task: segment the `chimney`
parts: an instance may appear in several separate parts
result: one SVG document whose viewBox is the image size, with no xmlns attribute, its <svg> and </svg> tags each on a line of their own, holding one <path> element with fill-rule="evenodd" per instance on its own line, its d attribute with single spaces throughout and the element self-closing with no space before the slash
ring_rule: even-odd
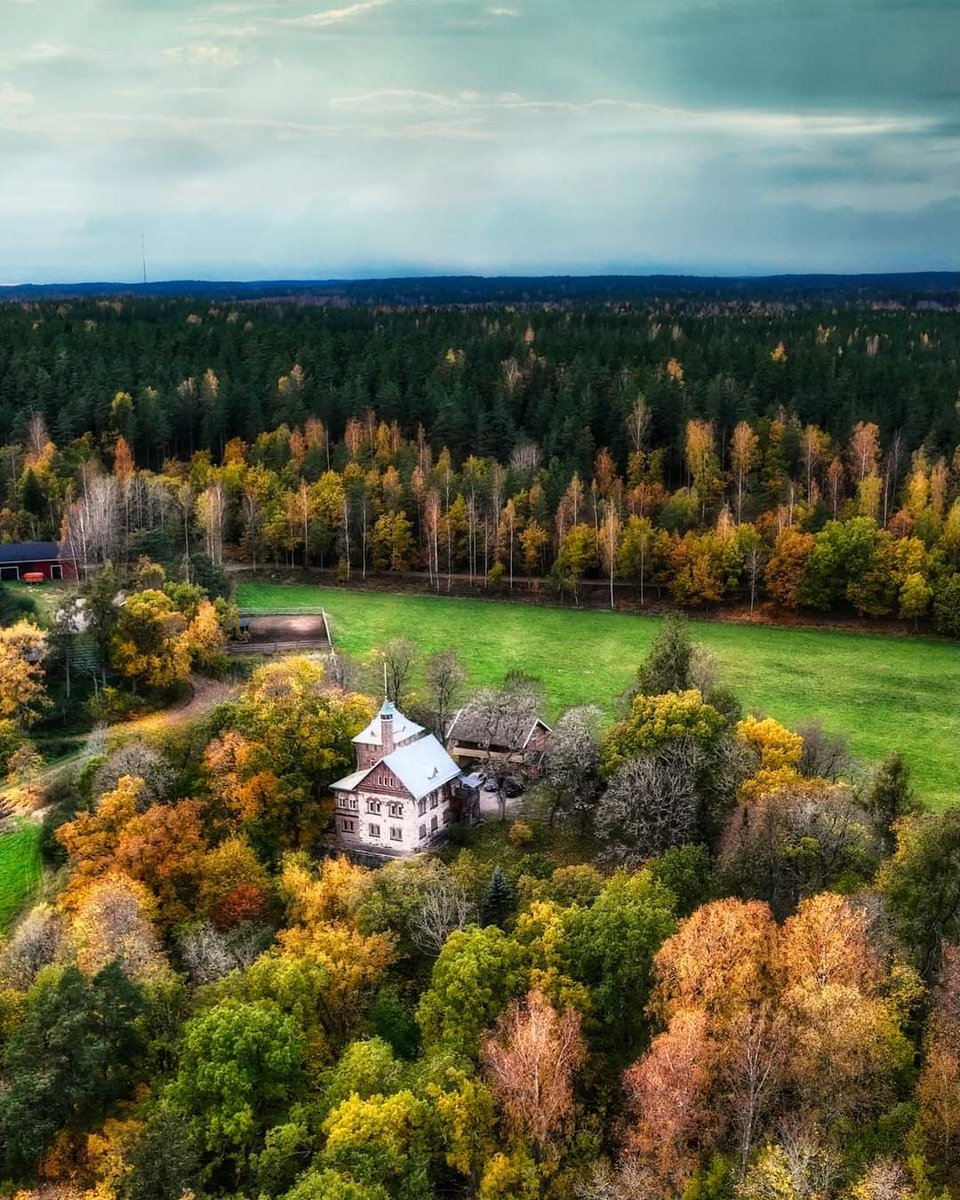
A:
<svg viewBox="0 0 960 1200">
<path fill-rule="evenodd" d="M 380 731 L 382 750 L 382 757 L 386 757 L 393 752 L 395 747 L 394 740 L 394 716 L 395 710 L 393 705 L 389 700 L 385 700 L 380 711 Z"/>
</svg>

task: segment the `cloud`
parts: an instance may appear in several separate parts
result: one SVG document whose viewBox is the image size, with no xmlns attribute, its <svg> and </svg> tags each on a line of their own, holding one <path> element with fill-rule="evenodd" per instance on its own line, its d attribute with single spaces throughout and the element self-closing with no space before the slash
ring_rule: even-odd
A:
<svg viewBox="0 0 960 1200">
<path fill-rule="evenodd" d="M 624 118 L 624 128 L 679 132 L 700 130 L 743 137 L 814 138 L 874 137 L 892 134 L 914 134 L 932 131 L 940 124 L 935 118 L 923 116 L 850 112 L 821 113 L 781 111 L 766 109 L 699 109 L 662 105 L 620 98 L 600 97 L 582 101 L 530 98 L 517 93 L 482 95 L 474 92 L 442 93 L 405 89 L 385 89 L 349 96 L 333 97 L 331 107 L 383 114 L 518 113 L 583 117 L 606 114 Z"/>
<path fill-rule="evenodd" d="M 167 62 L 195 67 L 210 67 L 220 69 L 236 68 L 247 61 L 247 56 L 237 48 L 214 45 L 194 44 L 171 47 L 163 51 L 163 57 Z"/>
<path fill-rule="evenodd" d="M 485 11 L 489 16 L 511 18 L 515 19 L 520 16 L 520 12 L 515 9 L 507 7 L 488 7 Z"/>
<path fill-rule="evenodd" d="M 0 82 L 0 116 L 7 112 L 14 114 L 18 111 L 22 111 L 33 104 L 33 97 L 28 93 L 16 88 L 10 82 Z"/>
<path fill-rule="evenodd" d="M 331 9 L 297 17 L 276 19 L 276 23 L 294 27 L 318 29 L 349 22 L 373 10 L 385 7 L 394 2 L 394 0 L 359 0 L 357 2 L 342 8 Z"/>
<path fill-rule="evenodd" d="M 90 61 L 97 57 L 96 53 L 83 47 L 60 45 L 43 42 L 37 42 L 14 50 L 0 53 L 0 67 L 11 69 L 23 66 Z M 21 3 L 25 0 L 13 0 L 13 2 Z"/>
</svg>

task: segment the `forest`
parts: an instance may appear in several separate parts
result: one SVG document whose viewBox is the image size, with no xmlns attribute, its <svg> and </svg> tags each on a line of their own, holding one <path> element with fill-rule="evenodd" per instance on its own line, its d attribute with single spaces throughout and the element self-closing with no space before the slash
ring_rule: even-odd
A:
<svg viewBox="0 0 960 1200">
<path fill-rule="evenodd" d="M 666 621 L 611 724 L 589 704 L 561 714 L 520 814 L 456 829 L 442 853 L 397 860 L 374 870 L 330 853 L 328 783 L 354 764 L 350 741 L 376 709 L 347 662 L 288 656 L 258 666 L 201 720 L 114 745 L 101 739 L 70 773 L 35 782 L 49 884 L 0 949 L 0 1177 L 17 1196 L 69 1200 L 179 1200 L 186 1195 L 262 1200 L 620 1200 L 713 1197 L 717 1200 L 937 1198 L 959 1194 L 960 1163 L 960 809 L 924 813 L 896 752 L 868 772 L 814 722 L 796 730 L 744 711 L 679 617 Z M 464 675 L 449 650 L 425 664 L 426 689 L 414 696 L 408 646 L 384 645 L 392 698 L 435 729 L 464 694 Z M 43 670 L 35 655 L 21 671 L 18 719 L 43 705 Z M 512 675 L 484 703 L 539 706 L 537 680 Z"/>
<path fill-rule="evenodd" d="M 111 299 L 12 305 L 0 309 L 0 535 L 6 541 L 61 538 L 82 567 L 147 557 L 172 569 L 199 546 L 211 561 L 330 568 L 344 581 L 374 573 L 422 573 L 429 588 L 524 588 L 572 603 L 618 601 L 641 606 L 653 599 L 692 609 L 768 605 L 774 614 L 835 612 L 960 633 L 960 425 L 957 314 L 934 302 L 808 304 L 679 296 L 643 304 L 344 308 L 256 303 L 203 307 L 191 301 Z"/>
<path fill-rule="evenodd" d="M 803 293 L 678 289 L 669 294 L 403 302 L 400 298 L 66 297 L 0 304 L 0 541 L 57 541 L 78 583 L 0 586 L 0 869 L 0 963 L 0 1194 L 43 1200 L 939 1200 L 960 1196 L 960 806 L 926 810 L 892 728 L 883 759 L 859 763 L 842 732 L 749 709 L 681 610 L 898 624 L 904 646 L 916 630 L 960 637 L 960 336 L 949 296 L 846 286 Z M 416 640 L 391 636 L 355 662 L 343 653 L 231 657 L 239 627 L 231 577 L 239 567 L 279 574 L 323 572 L 344 589 L 356 581 L 668 612 L 648 652 L 628 663 L 632 682 L 556 713 L 542 680 L 515 669 L 472 681 L 453 644 L 421 657 Z M 384 686 L 397 707 L 441 737 L 456 706 L 552 716 L 545 756 L 510 813 L 502 794 L 479 825 L 455 825 L 439 850 L 374 867 L 336 853 L 329 785 L 355 767 L 353 739 L 375 713 Z"/>
</svg>

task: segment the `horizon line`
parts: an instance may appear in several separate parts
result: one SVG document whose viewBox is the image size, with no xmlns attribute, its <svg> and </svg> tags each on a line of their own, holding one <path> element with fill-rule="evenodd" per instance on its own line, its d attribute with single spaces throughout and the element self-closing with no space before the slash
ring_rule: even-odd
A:
<svg viewBox="0 0 960 1200">
<path fill-rule="evenodd" d="M 601 271 L 496 272 L 492 273 L 445 271 L 432 273 L 293 276 L 281 275 L 218 278 L 210 276 L 174 275 L 147 281 L 135 280 L 83 278 L 42 281 L 26 279 L 0 283 L 0 290 L 70 288 L 121 288 L 140 291 L 180 284 L 248 287 L 278 285 L 303 287 L 384 283 L 456 281 L 542 281 L 565 280 L 577 281 L 608 280 L 686 280 L 732 282 L 757 282 L 785 279 L 894 279 L 902 277 L 960 277 L 960 267 L 868 271 L 807 271 L 774 270 L 767 272 L 699 272 L 687 270 Z"/>
</svg>

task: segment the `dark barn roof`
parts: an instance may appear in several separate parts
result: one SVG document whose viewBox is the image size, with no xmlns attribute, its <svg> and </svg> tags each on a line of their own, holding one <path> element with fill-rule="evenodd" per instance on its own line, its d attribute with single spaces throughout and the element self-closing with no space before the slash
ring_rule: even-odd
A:
<svg viewBox="0 0 960 1200">
<path fill-rule="evenodd" d="M 0 545 L 0 564 L 16 564 L 72 560 L 72 556 L 65 552 L 59 543 L 50 541 L 42 542 L 13 543 Z"/>
</svg>

